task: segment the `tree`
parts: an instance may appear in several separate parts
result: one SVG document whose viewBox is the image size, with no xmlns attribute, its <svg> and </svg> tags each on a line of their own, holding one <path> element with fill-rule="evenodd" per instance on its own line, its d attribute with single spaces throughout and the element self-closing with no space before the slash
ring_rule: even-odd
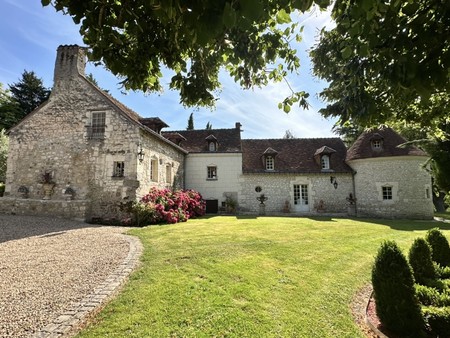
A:
<svg viewBox="0 0 450 338">
<path fill-rule="evenodd" d="M 188 120 L 188 124 L 186 130 L 194 130 L 194 122 L 193 113 L 191 113 Z"/>
<path fill-rule="evenodd" d="M 263 0 L 181 1 L 154 1 L 134 0 L 130 1 L 102 0 L 81 1 L 61 0 L 40 0 L 44 6 L 52 5 L 55 9 L 71 16 L 76 24 L 80 24 L 80 32 L 84 42 L 90 50 L 89 57 L 91 61 L 102 63 L 115 75 L 123 78 L 122 83 L 126 89 L 149 91 L 161 91 L 162 65 L 175 72 L 168 87 L 180 91 L 180 102 L 187 106 L 214 106 L 216 99 L 214 92 L 221 86 L 218 79 L 219 69 L 224 69 L 244 88 L 264 86 L 270 81 L 281 81 L 288 71 L 295 71 L 300 65 L 296 52 L 289 43 L 294 39 L 300 39 L 301 27 L 291 21 L 290 15 L 294 10 L 307 11 L 314 3 L 324 10 L 329 4 L 330 0 Z M 307 92 L 295 92 L 281 104 L 285 112 L 295 101 L 306 107 Z M 273 65 L 269 70 L 267 65 Z"/>
<path fill-rule="evenodd" d="M 11 128 L 13 126 L 20 120 L 21 112 L 20 108 L 17 102 L 12 97 L 9 90 L 2 89 L 4 84 L 0 83 L 0 130 L 7 129 Z"/>
<path fill-rule="evenodd" d="M 319 44 L 315 46 L 311 53 L 313 64 L 313 73 L 331 84 L 319 95 L 330 103 L 320 111 L 323 115 L 339 117 L 341 123 L 350 120 L 364 126 L 380 124 L 391 118 L 427 125 L 429 118 L 427 112 L 430 105 L 439 109 L 435 109 L 433 118 L 443 118 L 448 116 L 448 110 L 439 108 L 438 101 L 448 108 L 448 91 L 450 87 L 449 71 L 450 67 L 450 2 L 438 0 L 424 1 L 336 1 L 332 14 L 337 26 L 330 31 L 322 31 Z"/>
<path fill-rule="evenodd" d="M 212 125 L 208 120 L 208 122 L 205 128 L 207 130 L 211 130 L 212 129 Z"/>
<path fill-rule="evenodd" d="M 288 129 L 287 131 L 286 129 L 285 135 L 284 133 L 283 139 L 294 139 L 295 137 L 295 136 L 292 131 Z"/>
<path fill-rule="evenodd" d="M 16 83 L 9 85 L 12 96 L 18 103 L 20 108 L 21 114 L 20 119 L 24 117 L 35 109 L 41 104 L 48 99 L 51 91 L 44 87 L 42 79 L 37 77 L 33 71 L 29 72 L 25 70 L 22 74 L 22 78 Z"/>
<path fill-rule="evenodd" d="M 5 130 L 0 130 L 0 182 L 5 182 L 6 172 L 7 157 L 8 151 L 8 138 L 5 133 Z"/>
</svg>

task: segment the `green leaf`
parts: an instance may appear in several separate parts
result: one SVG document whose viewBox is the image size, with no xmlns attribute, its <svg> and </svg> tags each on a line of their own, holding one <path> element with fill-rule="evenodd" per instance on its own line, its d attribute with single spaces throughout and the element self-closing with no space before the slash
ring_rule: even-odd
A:
<svg viewBox="0 0 450 338">
<path fill-rule="evenodd" d="M 229 3 L 227 2 L 225 5 L 223 14 L 222 19 L 223 24 L 228 28 L 232 28 L 236 23 L 236 13 Z"/>
<path fill-rule="evenodd" d="M 283 9 L 281 9 L 277 14 L 276 19 L 278 24 L 282 24 L 289 23 L 291 22 L 291 18 L 289 13 L 288 13 Z"/>
<path fill-rule="evenodd" d="M 344 59 L 349 59 L 352 54 L 352 50 L 350 46 L 347 46 L 341 50 L 341 54 Z"/>
<path fill-rule="evenodd" d="M 41 0 L 42 7 L 43 6 L 48 6 L 50 4 L 51 0 Z"/>
</svg>

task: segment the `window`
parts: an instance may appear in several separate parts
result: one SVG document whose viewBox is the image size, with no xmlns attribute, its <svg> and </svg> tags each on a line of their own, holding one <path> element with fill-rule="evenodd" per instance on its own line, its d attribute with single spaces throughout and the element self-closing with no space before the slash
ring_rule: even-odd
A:
<svg viewBox="0 0 450 338">
<path fill-rule="evenodd" d="M 105 128 L 105 119 L 106 113 L 104 112 L 92 112 L 91 119 L 91 124 L 90 129 L 89 138 L 95 139 L 99 139 L 104 138 Z"/>
<path fill-rule="evenodd" d="M 152 158 L 150 164 L 150 177 L 151 181 L 156 182 L 158 182 L 158 159 L 156 158 Z"/>
<path fill-rule="evenodd" d="M 321 167 L 323 170 L 326 169 L 330 169 L 330 160 L 329 155 L 323 155 L 321 158 Z"/>
<path fill-rule="evenodd" d="M 265 162 L 266 170 L 274 170 L 274 157 L 272 156 L 266 156 Z"/>
<path fill-rule="evenodd" d="M 209 151 L 216 151 L 217 149 L 216 143 L 214 142 L 209 142 Z"/>
<path fill-rule="evenodd" d="M 172 184 L 172 166 L 169 164 L 167 164 L 166 167 L 166 183 L 171 184 Z"/>
<path fill-rule="evenodd" d="M 113 177 L 124 177 L 124 162 L 120 162 L 116 161 L 113 164 Z"/>
<path fill-rule="evenodd" d="M 375 139 L 371 141 L 372 149 L 376 151 L 381 151 L 382 149 L 382 147 L 383 143 L 381 139 Z"/>
<path fill-rule="evenodd" d="M 382 189 L 382 199 L 385 200 L 391 200 L 393 199 L 392 188 L 393 187 L 387 186 L 383 186 Z"/>
<path fill-rule="evenodd" d="M 208 166 L 207 169 L 207 179 L 210 180 L 217 180 L 217 167 L 215 166 Z"/>
</svg>

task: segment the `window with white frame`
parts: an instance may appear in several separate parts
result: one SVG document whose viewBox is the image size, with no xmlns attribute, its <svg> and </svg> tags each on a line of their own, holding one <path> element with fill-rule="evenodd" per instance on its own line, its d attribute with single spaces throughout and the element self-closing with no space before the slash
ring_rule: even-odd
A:
<svg viewBox="0 0 450 338">
<path fill-rule="evenodd" d="M 265 166 L 266 170 L 274 170 L 274 157 L 272 156 L 266 156 L 265 159 Z"/>
<path fill-rule="evenodd" d="M 209 151 L 211 151 L 212 152 L 217 150 L 217 146 L 216 142 L 214 142 L 210 141 L 209 144 Z"/>
<path fill-rule="evenodd" d="M 322 155 L 321 158 L 321 167 L 323 170 L 330 169 L 330 159 L 329 155 Z"/>
<path fill-rule="evenodd" d="M 156 182 L 158 182 L 158 159 L 156 158 L 151 158 L 150 165 L 150 177 L 151 181 Z"/>
<path fill-rule="evenodd" d="M 382 189 L 382 199 L 385 200 L 392 200 L 393 198 L 393 190 L 391 186 L 383 186 Z"/>
<path fill-rule="evenodd" d="M 114 161 L 113 164 L 113 177 L 124 177 L 124 162 L 122 161 Z"/>
<path fill-rule="evenodd" d="M 166 183 L 171 184 L 172 184 L 172 166 L 169 164 L 167 164 L 166 167 Z"/>
<path fill-rule="evenodd" d="M 217 180 L 217 166 L 208 166 L 207 169 L 207 179 L 210 180 Z"/>
<path fill-rule="evenodd" d="M 104 112 L 92 112 L 91 117 L 91 121 L 89 129 L 89 138 L 96 139 L 100 139 L 104 138 L 106 123 L 106 113 Z"/>
</svg>

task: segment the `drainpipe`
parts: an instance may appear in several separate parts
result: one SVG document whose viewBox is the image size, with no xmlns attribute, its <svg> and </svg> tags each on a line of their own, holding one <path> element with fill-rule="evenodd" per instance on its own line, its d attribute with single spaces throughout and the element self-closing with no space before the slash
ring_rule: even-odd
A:
<svg viewBox="0 0 450 338">
<path fill-rule="evenodd" d="M 358 209 L 357 204 L 356 189 L 355 180 L 355 176 L 357 173 L 357 172 L 353 170 L 352 173 L 352 180 L 353 190 L 353 194 L 355 201 L 355 217 L 358 217 Z"/>
</svg>

